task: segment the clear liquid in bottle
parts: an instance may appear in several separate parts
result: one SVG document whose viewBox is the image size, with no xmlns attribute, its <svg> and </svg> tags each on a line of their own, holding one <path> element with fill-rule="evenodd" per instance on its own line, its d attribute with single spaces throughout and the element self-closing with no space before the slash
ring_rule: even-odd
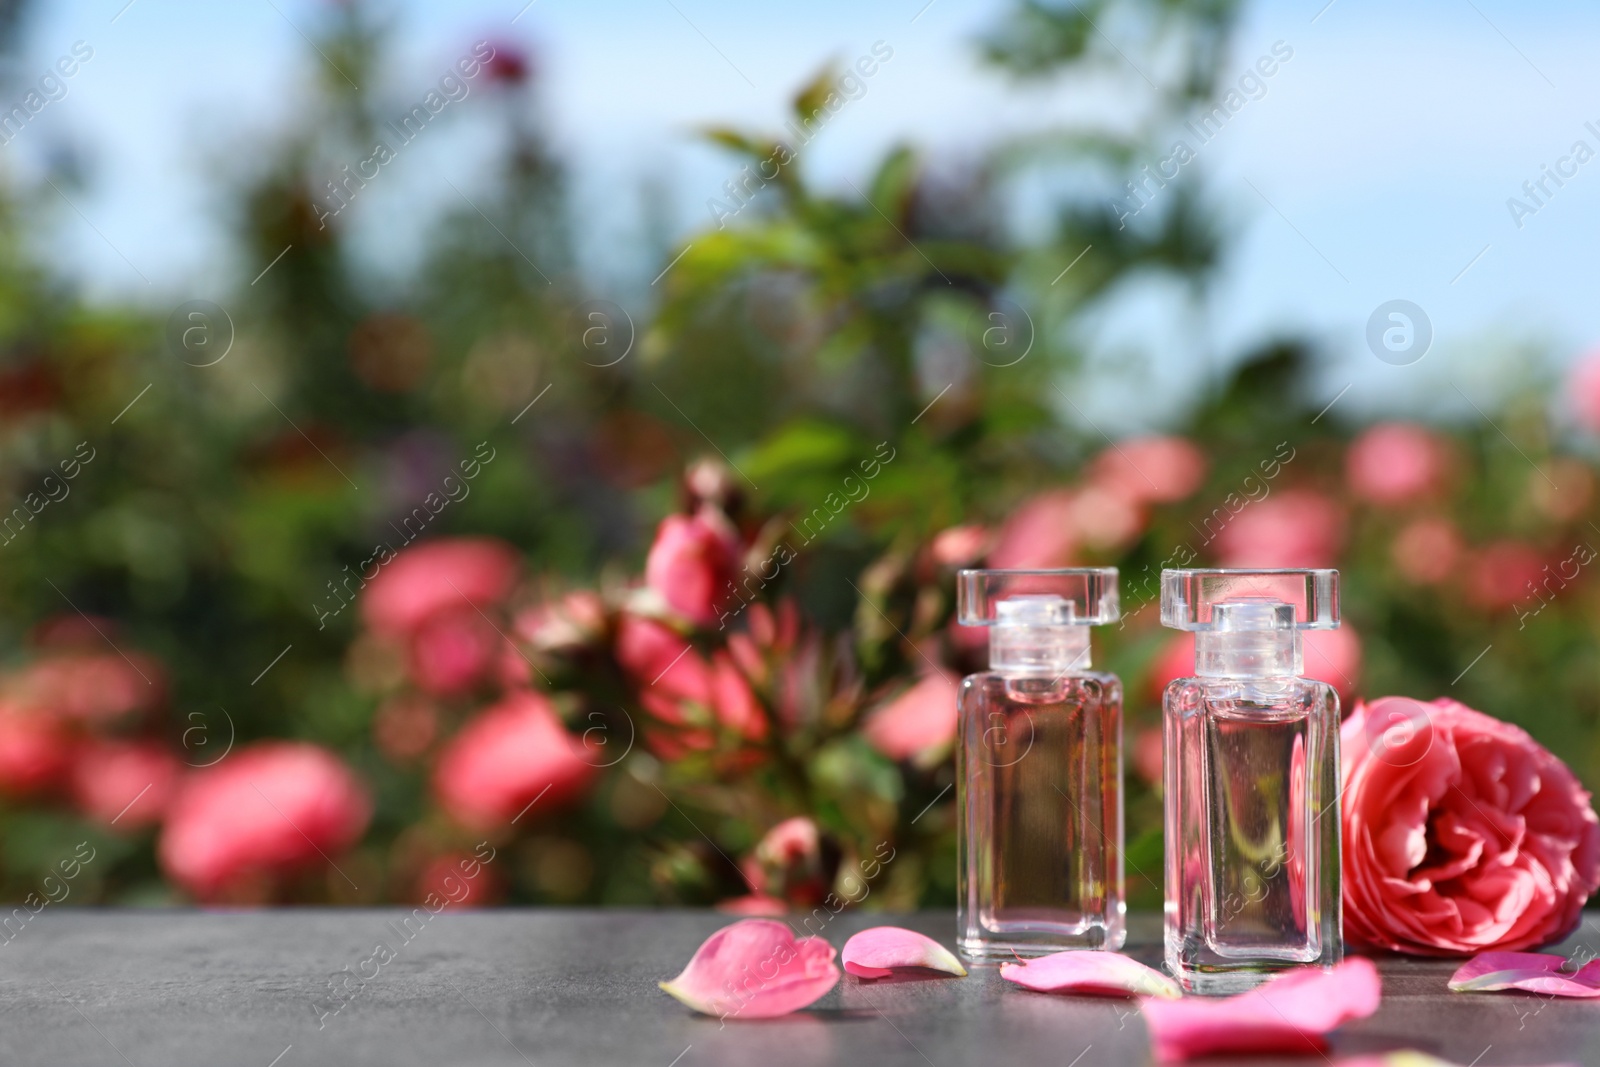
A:
<svg viewBox="0 0 1600 1067">
<path fill-rule="evenodd" d="M 1056 677 L 1018 677 L 992 672 L 967 678 L 961 696 L 958 781 L 961 830 L 958 943 L 962 955 L 972 961 L 1001 961 L 1075 948 L 1118 948 L 1126 938 L 1122 849 L 1121 684 L 1114 675 L 1087 672 Z"/>
</svg>

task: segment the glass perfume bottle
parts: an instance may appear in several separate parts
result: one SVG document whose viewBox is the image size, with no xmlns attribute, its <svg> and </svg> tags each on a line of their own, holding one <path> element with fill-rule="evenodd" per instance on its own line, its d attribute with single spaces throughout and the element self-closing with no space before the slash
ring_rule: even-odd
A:
<svg viewBox="0 0 1600 1067">
<path fill-rule="evenodd" d="M 957 774 L 959 825 L 958 950 L 968 962 L 999 962 L 1075 948 L 1118 948 L 1124 939 L 1121 683 L 1115 675 L 1090 670 L 1089 627 L 1118 619 L 1117 571 L 1114 567 L 1058 570 L 963 570 L 958 577 L 958 620 L 965 625 L 989 626 L 990 671 L 966 677 L 960 690 Z"/>
<path fill-rule="evenodd" d="M 1342 957 L 1339 783 L 1339 702 L 1333 688 L 1303 676 L 1302 630 L 1338 627 L 1338 572 L 1331 570 L 1164 570 L 1160 604 L 1164 626 L 1195 632 L 1196 676 L 1171 682 L 1164 695 L 1165 828 L 1165 954 L 1168 968 L 1187 992 L 1226 995 L 1250 989 L 1280 970 L 1301 966 L 1333 967 Z"/>
</svg>

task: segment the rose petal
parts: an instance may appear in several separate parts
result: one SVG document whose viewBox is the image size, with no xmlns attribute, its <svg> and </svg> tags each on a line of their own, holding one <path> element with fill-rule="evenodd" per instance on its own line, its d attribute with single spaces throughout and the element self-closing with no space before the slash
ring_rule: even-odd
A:
<svg viewBox="0 0 1600 1067">
<path fill-rule="evenodd" d="M 1142 1005 L 1158 1061 L 1174 1062 L 1214 1053 L 1237 1053 L 1322 1051 L 1323 1036 L 1348 1020 L 1368 1017 L 1378 1009 L 1382 982 L 1372 961 L 1354 957 L 1328 971 L 1308 968 L 1287 972 L 1246 993 L 1222 999 L 1186 998 L 1180 1001 L 1147 1000 Z"/>
<path fill-rule="evenodd" d="M 1175 981 L 1166 975 L 1119 953 L 1095 950 L 1068 950 L 1017 963 L 1001 964 L 1001 977 L 1034 991 L 1110 996 L 1126 996 L 1137 995 L 1175 999 L 1181 996 L 1181 990 Z"/>
<path fill-rule="evenodd" d="M 659 983 L 660 988 L 700 1013 L 722 1017 L 765 1018 L 787 1014 L 811 1004 L 832 989 L 840 977 L 833 948 L 819 936 L 796 939 L 788 926 L 774 920 L 746 919 L 717 931 L 701 945 L 682 973 L 669 982 Z"/>
<path fill-rule="evenodd" d="M 954 955 L 937 942 L 919 933 L 898 927 L 883 926 L 861 931 L 848 939 L 840 955 L 845 971 L 860 978 L 875 979 L 889 976 L 897 968 L 926 968 L 964 977 L 968 972 Z"/>
<path fill-rule="evenodd" d="M 1561 970 L 1567 961 L 1559 955 L 1509 952 L 1489 952 L 1478 955 L 1461 966 L 1450 979 L 1449 988 L 1454 991 L 1477 992 L 1516 990 L 1552 995 L 1586 998 L 1600 997 L 1600 964 L 1591 961 L 1575 973 Z"/>
</svg>

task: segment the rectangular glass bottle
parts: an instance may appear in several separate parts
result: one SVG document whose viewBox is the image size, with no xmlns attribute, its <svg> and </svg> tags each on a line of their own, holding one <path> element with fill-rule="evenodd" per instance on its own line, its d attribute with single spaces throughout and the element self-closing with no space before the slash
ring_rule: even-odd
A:
<svg viewBox="0 0 1600 1067">
<path fill-rule="evenodd" d="M 958 949 L 969 962 L 1000 962 L 1073 948 L 1118 948 L 1126 937 L 1123 875 L 1122 690 L 1116 675 L 1090 670 L 1088 626 L 1116 619 L 1114 568 L 1061 571 L 969 571 L 962 574 L 962 622 L 990 626 L 991 670 L 967 678 L 960 689 L 957 768 L 959 826 Z"/>
<path fill-rule="evenodd" d="M 1166 878 L 1165 949 L 1168 968 L 1187 992 L 1230 995 L 1253 987 L 1280 970 L 1300 966 L 1331 967 L 1342 958 L 1339 784 L 1339 702 L 1332 687 L 1302 675 L 1301 629 L 1337 625 L 1336 571 L 1168 571 L 1163 574 L 1163 622 L 1196 632 L 1196 676 L 1171 682 L 1164 696 Z"/>
</svg>

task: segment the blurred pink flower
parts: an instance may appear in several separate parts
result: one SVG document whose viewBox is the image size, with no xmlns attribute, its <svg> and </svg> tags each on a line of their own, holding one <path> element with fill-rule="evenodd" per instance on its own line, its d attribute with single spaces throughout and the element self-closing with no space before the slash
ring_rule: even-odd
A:
<svg viewBox="0 0 1600 1067">
<path fill-rule="evenodd" d="M 824 870 L 821 832 L 810 817 L 798 816 L 783 820 L 771 828 L 746 858 L 741 867 L 752 894 L 775 896 L 790 904 L 806 908 L 821 903 L 829 887 L 829 874 Z"/>
<path fill-rule="evenodd" d="M 1187 439 L 1174 436 L 1149 436 L 1123 440 L 1101 452 L 1090 466 L 1090 480 L 1111 489 L 1138 504 L 1171 503 L 1187 498 L 1199 489 L 1207 472 L 1207 460 L 1201 449 Z"/>
<path fill-rule="evenodd" d="M 16 680 L 15 695 L 20 702 L 65 719 L 97 723 L 148 710 L 160 704 L 165 698 L 164 672 L 152 659 L 135 653 L 127 657 L 117 652 L 97 653 L 71 653 L 44 658 L 27 667 Z"/>
<path fill-rule="evenodd" d="M 616 650 L 617 660 L 638 685 L 640 703 L 657 718 L 670 725 L 681 726 L 688 722 L 684 705 L 689 701 L 713 712 L 720 723 L 749 739 L 758 739 L 766 734 L 766 715 L 733 653 L 720 649 L 709 664 L 684 638 L 660 622 L 625 613 L 619 623 Z"/>
<path fill-rule="evenodd" d="M 1359 690 L 1362 650 L 1360 639 L 1347 622 L 1334 630 L 1307 630 L 1302 633 L 1304 676 L 1325 682 L 1335 689 L 1342 700 L 1347 701 Z M 1149 691 L 1153 700 L 1158 701 L 1172 680 L 1195 676 L 1195 634 L 1185 632 L 1175 634 L 1152 662 L 1148 676 Z"/>
<path fill-rule="evenodd" d="M 1600 826 L 1587 791 L 1567 767 L 1520 728 L 1444 698 L 1428 702 L 1389 696 L 1358 707 L 1341 729 L 1346 935 L 1376 947 L 1422 955 L 1450 955 L 1529 948 L 1560 940 L 1578 925 L 1585 900 L 1600 884 Z"/>
<path fill-rule="evenodd" d="M 1454 574 L 1464 555 L 1465 545 L 1457 527 L 1450 519 L 1440 516 L 1426 516 L 1411 521 L 1399 532 L 1391 546 L 1391 557 L 1401 576 L 1413 584 L 1426 585 L 1442 582 Z"/>
<path fill-rule="evenodd" d="M 1525 599 L 1534 597 L 1533 587 L 1537 587 L 1544 576 L 1545 559 L 1539 551 L 1525 542 L 1507 539 L 1491 543 L 1472 555 L 1468 563 L 1466 591 L 1469 599 L 1486 610 L 1499 610 L 1508 608 Z"/>
<path fill-rule="evenodd" d="M 1346 480 L 1352 495 L 1376 504 L 1392 506 L 1407 504 L 1436 495 L 1443 487 L 1448 472 L 1449 457 L 1446 443 L 1435 433 L 1417 424 L 1402 422 L 1378 424 L 1363 433 L 1351 444 L 1346 456 Z"/>
<path fill-rule="evenodd" d="M 361 610 L 367 624 L 383 635 L 408 635 L 438 611 L 471 606 L 482 607 L 498 603 L 509 594 L 518 574 L 518 556 L 508 544 L 491 538 L 450 538 L 426 542 L 403 550 L 379 571 L 363 590 Z"/>
<path fill-rule="evenodd" d="M 389 698 L 378 708 L 373 720 L 374 741 L 381 752 L 394 763 L 406 764 L 421 755 L 431 746 L 438 732 L 438 710 L 429 698 L 409 693 Z"/>
<path fill-rule="evenodd" d="M 1044 491 L 1026 500 L 1009 515 L 1001 527 L 995 545 L 988 556 L 988 565 L 993 568 L 1052 568 L 1072 565 L 1077 546 L 1074 506 L 1076 494 L 1068 488 Z"/>
<path fill-rule="evenodd" d="M 942 670 L 936 673 L 928 673 L 920 680 L 871 712 L 861 730 L 869 744 L 894 761 L 923 761 L 942 755 L 954 741 L 957 728 L 957 678 Z"/>
<path fill-rule="evenodd" d="M 945 567 L 961 567 L 970 566 L 982 557 L 992 537 L 989 529 L 976 523 L 945 528 L 933 537 L 930 547 L 930 554 L 936 564 Z"/>
<path fill-rule="evenodd" d="M 713 507 L 704 506 L 692 516 L 670 515 L 661 522 L 646 562 L 645 577 L 647 584 L 661 596 L 672 610 L 699 626 L 711 626 L 719 619 L 719 605 L 730 601 L 729 583 L 733 581 L 740 551 L 738 534 L 723 514 Z"/>
<path fill-rule="evenodd" d="M 159 844 L 159 859 L 169 877 L 201 899 L 215 899 L 251 879 L 273 879 L 322 864 L 351 846 L 363 835 L 373 809 L 367 790 L 337 757 L 319 746 L 301 742 L 268 741 L 236 750 L 217 764 L 190 774 L 177 788 Z"/>
<path fill-rule="evenodd" d="M 540 693 L 526 690 L 511 693 L 468 723 L 448 742 L 441 754 L 433 777 L 434 790 L 444 810 L 464 826 L 480 830 L 508 824 L 538 797 L 543 811 L 579 797 L 592 780 L 596 769 L 582 744 L 568 733 L 548 699 Z"/>
<path fill-rule="evenodd" d="M 497 903 L 503 894 L 503 880 L 499 878 L 498 872 L 475 855 L 457 851 L 436 856 L 425 865 L 417 879 L 412 898 L 423 903 L 432 895 L 452 908 L 475 908 Z"/>
<path fill-rule="evenodd" d="M 766 717 L 761 705 L 747 680 L 727 651 L 720 650 L 712 656 L 712 704 L 718 718 L 723 725 L 749 740 L 758 740 L 766 735 Z"/>
<path fill-rule="evenodd" d="M 1342 701 L 1349 702 L 1359 689 L 1362 660 L 1362 647 L 1358 635 L 1348 623 L 1344 623 L 1336 630 L 1307 630 L 1302 635 L 1305 676 L 1328 683 L 1337 691 Z"/>
<path fill-rule="evenodd" d="M 1287 489 L 1244 507 L 1222 529 L 1217 537 L 1219 562 L 1222 566 L 1239 568 L 1326 567 L 1334 565 L 1344 537 L 1344 516 L 1337 502 L 1322 493 L 1305 489 Z"/>
<path fill-rule="evenodd" d="M 761 893 L 753 893 L 725 899 L 715 904 L 716 911 L 735 915 L 757 917 L 773 917 L 785 915 L 789 909 L 787 904 L 784 900 Z"/>
<path fill-rule="evenodd" d="M 57 783 L 66 772 L 73 748 L 73 740 L 58 720 L 48 714 L 15 705 L 0 705 L 0 791 L 9 796 L 24 796 L 38 793 Z"/>
<path fill-rule="evenodd" d="M 109 638 L 114 640 L 118 635 L 118 626 L 115 620 L 102 616 L 89 616 L 72 612 L 49 616 L 34 626 L 29 634 L 29 643 L 37 649 L 54 651 L 71 650 L 103 650 Z"/>
<path fill-rule="evenodd" d="M 1087 547 L 1103 550 L 1123 549 L 1138 537 L 1144 526 L 1144 516 L 1138 504 L 1120 491 L 1090 483 L 1075 494 L 1069 513 L 1076 537 Z"/>
<path fill-rule="evenodd" d="M 707 503 L 726 510 L 740 494 L 740 488 L 731 469 L 724 463 L 716 459 L 702 458 L 691 463 L 685 471 L 683 480 L 685 489 L 696 506 Z"/>
<path fill-rule="evenodd" d="M 1166 687 L 1174 680 L 1193 676 L 1195 672 L 1195 641 L 1193 632 L 1177 632 L 1168 637 L 1148 667 L 1146 675 L 1147 692 L 1152 703 L 1159 705 L 1162 701 Z"/>
<path fill-rule="evenodd" d="M 1591 432 L 1600 433 L 1600 350 L 1587 354 L 1574 363 L 1569 372 L 1565 390 L 1580 424 Z"/>
<path fill-rule="evenodd" d="M 442 608 L 420 624 L 411 637 L 409 663 L 411 679 L 425 692 L 438 696 L 460 695 L 471 690 L 485 675 L 505 641 L 490 622 L 482 617 L 474 607 L 464 604 L 458 608 Z"/>
<path fill-rule="evenodd" d="M 1135 736 L 1131 754 L 1133 767 L 1137 775 L 1149 785 L 1159 790 L 1163 786 L 1164 778 L 1163 750 L 1164 746 L 1162 729 L 1156 725 L 1140 729 Z"/>
<path fill-rule="evenodd" d="M 666 625 L 655 620 L 624 613 L 619 622 L 615 652 L 618 662 L 639 687 L 641 703 L 660 719 L 676 725 L 684 721 L 678 702 L 689 698 L 709 707 L 711 700 L 711 667 L 683 637 Z"/>
<path fill-rule="evenodd" d="M 91 742 L 80 748 L 74 757 L 70 775 L 70 787 L 75 804 L 85 815 L 105 825 L 130 830 L 158 822 L 164 815 L 177 785 L 181 767 L 179 760 L 163 746 L 149 742 Z"/>
<path fill-rule="evenodd" d="M 1528 478 L 1528 495 L 1535 509 L 1548 518 L 1560 523 L 1571 522 L 1585 513 L 1594 499 L 1595 477 L 1588 464 L 1581 459 L 1559 456 L 1546 459 L 1541 467 L 1530 472 Z"/>
<path fill-rule="evenodd" d="M 785 820 L 772 827 L 763 837 L 755 849 L 756 855 L 763 861 L 785 866 L 801 862 L 820 855 L 820 832 L 814 820 L 806 816 L 796 816 Z"/>
<path fill-rule="evenodd" d="M 589 644 L 605 634 L 607 618 L 605 603 L 598 594 L 587 590 L 576 590 L 564 594 L 555 600 L 539 604 L 518 613 L 513 624 L 515 634 L 540 651 L 564 651 L 579 648 Z"/>
</svg>

